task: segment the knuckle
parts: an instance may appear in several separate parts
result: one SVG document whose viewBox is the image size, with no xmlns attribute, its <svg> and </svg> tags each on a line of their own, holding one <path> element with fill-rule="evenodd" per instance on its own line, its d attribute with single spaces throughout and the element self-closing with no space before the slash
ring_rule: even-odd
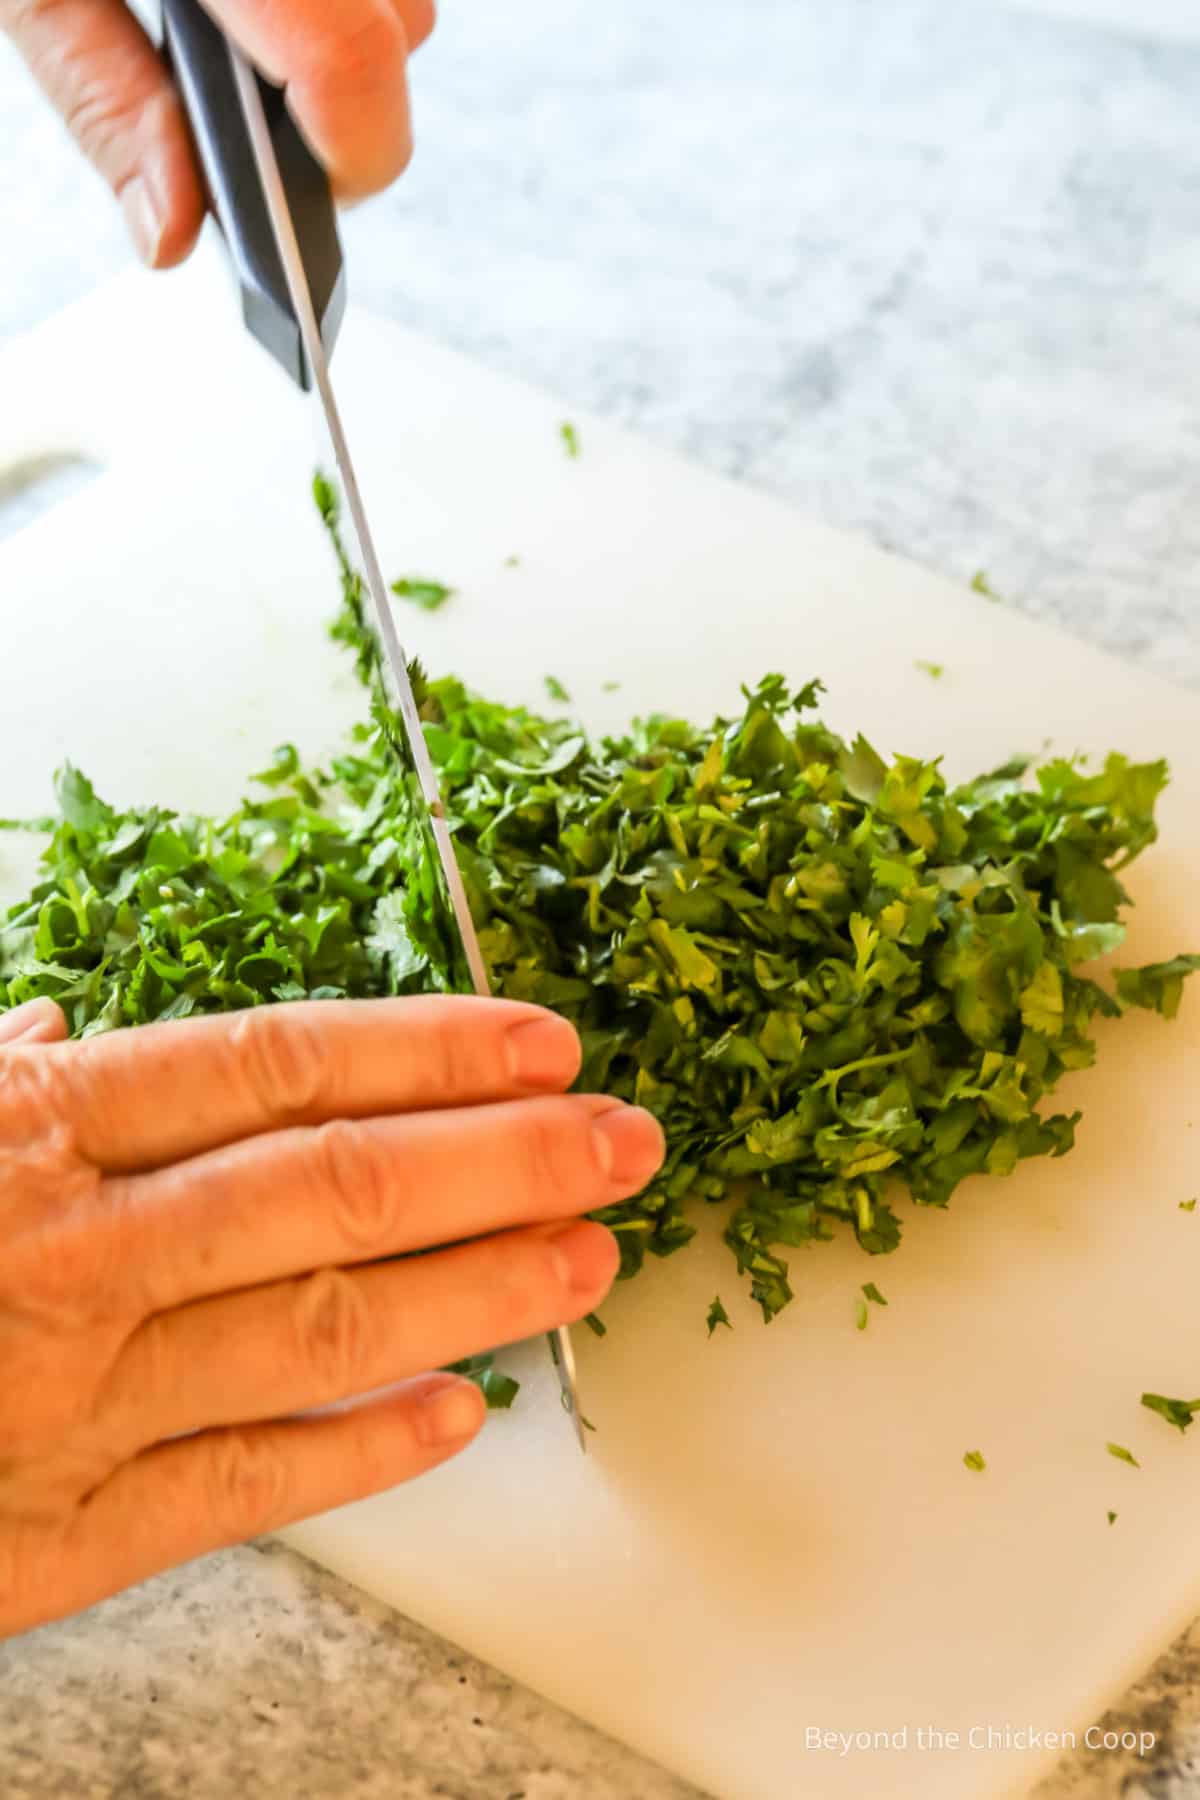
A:
<svg viewBox="0 0 1200 1800">
<path fill-rule="evenodd" d="M 322 1126 L 314 1133 L 313 1154 L 318 1195 L 323 1207 L 332 1205 L 335 1227 L 348 1246 L 357 1251 L 373 1251 L 388 1242 L 394 1225 L 395 1189 L 381 1151 L 372 1140 L 369 1128 L 339 1119 Z"/>
<path fill-rule="evenodd" d="M 293 1486 L 289 1464 L 281 1446 L 268 1429 L 231 1427 L 213 1434 L 207 1441 L 207 1459 L 205 1503 L 209 1520 L 223 1542 L 234 1543 L 256 1535 L 288 1519 Z"/>
<path fill-rule="evenodd" d="M 314 1394 L 314 1405 L 360 1393 L 370 1386 L 374 1336 L 369 1305 L 361 1284 L 348 1272 L 338 1269 L 323 1269 L 295 1284 L 294 1315 L 299 1365 Z"/>
<path fill-rule="evenodd" d="M 16 1045 L 6 1048 L 0 1062 L 0 1145 L 7 1143 L 24 1146 L 51 1133 L 63 1134 L 65 1121 L 72 1113 L 68 1062 L 53 1048 Z"/>
<path fill-rule="evenodd" d="M 413 1071 L 414 1083 L 430 1093 L 434 1103 L 452 1104 L 477 1092 L 480 1088 L 475 1041 L 470 1031 L 462 1028 L 460 1010 L 452 1004 L 435 1003 L 429 1014 L 429 1030 L 420 1036 L 420 1067 Z"/>
<path fill-rule="evenodd" d="M 521 1233 L 497 1243 L 486 1289 L 491 1323 L 489 1343 L 516 1343 L 534 1336 L 561 1307 L 562 1284 L 548 1243 L 532 1234 Z"/>
<path fill-rule="evenodd" d="M 18 1315 L 52 1322 L 65 1332 L 109 1318 L 125 1309 L 127 1267 L 125 1217 L 118 1194 L 106 1195 L 100 1173 L 78 1153 L 72 1118 L 74 1108 L 64 1072 L 68 1065 L 43 1052 L 11 1052 L 0 1064 L 0 1192 L 5 1222 L 5 1254 L 0 1266 L 0 1290 Z"/>
<path fill-rule="evenodd" d="M 583 1116 L 576 1107 L 567 1103 L 528 1106 L 520 1128 L 525 1177 L 532 1195 L 550 1201 L 572 1201 L 587 1181 L 590 1161 L 584 1138 Z"/>
<path fill-rule="evenodd" d="M 240 1014 L 231 1025 L 229 1040 L 235 1079 L 245 1085 L 262 1112 L 270 1119 L 283 1121 L 303 1117 L 315 1110 L 334 1085 L 333 1051 L 329 1037 L 321 1029 L 316 1020 L 299 1008 L 267 1007 Z"/>
<path fill-rule="evenodd" d="M 332 11 L 330 21 L 335 55 L 322 59 L 327 81 L 338 91 L 356 93 L 393 87 L 403 68 L 406 57 L 407 43 L 403 23 L 389 0 L 384 0 L 349 25 L 338 19 L 336 8 Z"/>
</svg>

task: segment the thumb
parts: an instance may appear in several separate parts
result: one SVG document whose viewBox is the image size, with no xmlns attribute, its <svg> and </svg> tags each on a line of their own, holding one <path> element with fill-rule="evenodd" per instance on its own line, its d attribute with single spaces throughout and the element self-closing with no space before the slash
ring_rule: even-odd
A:
<svg viewBox="0 0 1200 1800">
<path fill-rule="evenodd" d="M 67 1022 L 59 1006 L 47 997 L 27 1003 L 7 1013 L 0 1014 L 0 1048 L 19 1044 L 50 1043 L 63 1041 L 67 1034 Z"/>
<path fill-rule="evenodd" d="M 121 0 L 0 0 L 0 21 L 84 151 L 120 201 L 136 249 L 148 267 L 167 267 L 182 260 L 193 246 L 204 218 L 205 200 L 184 113 L 164 65 L 139 23 Z"/>
</svg>

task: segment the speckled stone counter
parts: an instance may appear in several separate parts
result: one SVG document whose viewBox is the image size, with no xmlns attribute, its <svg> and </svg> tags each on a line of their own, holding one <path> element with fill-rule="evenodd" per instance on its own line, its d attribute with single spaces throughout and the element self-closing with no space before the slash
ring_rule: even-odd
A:
<svg viewBox="0 0 1200 1800">
<path fill-rule="evenodd" d="M 982 568 L 1009 602 L 1200 688 L 1200 23 L 1192 0 L 1047 0 L 1009 9 L 988 0 L 661 0 L 653 8 L 548 0 L 503 6 L 452 6 L 415 72 L 419 157 L 402 187 L 346 222 L 357 297 L 431 334 L 954 576 Z M 691 1791 L 412 1625 L 278 1549 L 251 1546 L 168 1575 L 79 1619 L 0 1648 L 0 1795 L 42 1796 L 457 1797 L 466 1800 L 678 1800 Z M 6 231 L 0 337 L 29 326 L 126 263 L 120 222 L 0 46 L 0 218 Z M 1200 1628 L 1193 1629 L 1126 1698 L 1110 1723 L 1156 1733 L 1152 1755 L 1079 1754 L 1037 1797 L 1200 1797 Z"/>
</svg>

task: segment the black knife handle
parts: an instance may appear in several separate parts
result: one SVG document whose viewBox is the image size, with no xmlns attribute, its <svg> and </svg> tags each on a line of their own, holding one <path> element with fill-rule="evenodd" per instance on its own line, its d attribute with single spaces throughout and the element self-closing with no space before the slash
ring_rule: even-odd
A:
<svg viewBox="0 0 1200 1800">
<path fill-rule="evenodd" d="M 162 0 L 163 48 L 183 100 L 209 192 L 210 204 L 223 233 L 238 283 L 246 326 L 301 388 L 310 387 L 311 375 L 235 80 L 230 42 L 197 0 Z M 259 78 L 259 85 L 326 350 L 332 353 L 345 308 L 345 270 L 329 178 L 307 147 L 287 108 L 283 92 Z"/>
</svg>

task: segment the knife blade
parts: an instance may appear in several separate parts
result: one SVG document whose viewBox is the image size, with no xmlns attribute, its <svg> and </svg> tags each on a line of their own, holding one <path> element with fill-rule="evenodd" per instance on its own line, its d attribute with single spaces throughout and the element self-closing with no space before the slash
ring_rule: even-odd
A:
<svg viewBox="0 0 1200 1800">
<path fill-rule="evenodd" d="M 345 279 L 329 184 L 287 113 L 282 95 L 258 76 L 241 51 L 193 0 L 163 0 L 164 41 L 184 102 L 217 214 L 239 277 L 247 326 L 303 389 L 316 389 L 361 556 L 385 690 L 403 730 L 388 734 L 405 775 L 447 917 L 461 950 L 473 992 L 487 998 L 491 990 L 435 769 L 428 750 L 413 687 L 330 374 L 330 355 L 345 307 Z M 570 1331 L 563 1325 L 548 1335 L 564 1409 L 570 1415 L 581 1451 L 587 1452 Z M 317 216 L 317 232 L 306 231 L 302 247 L 291 195 L 298 195 L 308 223 Z"/>
</svg>

